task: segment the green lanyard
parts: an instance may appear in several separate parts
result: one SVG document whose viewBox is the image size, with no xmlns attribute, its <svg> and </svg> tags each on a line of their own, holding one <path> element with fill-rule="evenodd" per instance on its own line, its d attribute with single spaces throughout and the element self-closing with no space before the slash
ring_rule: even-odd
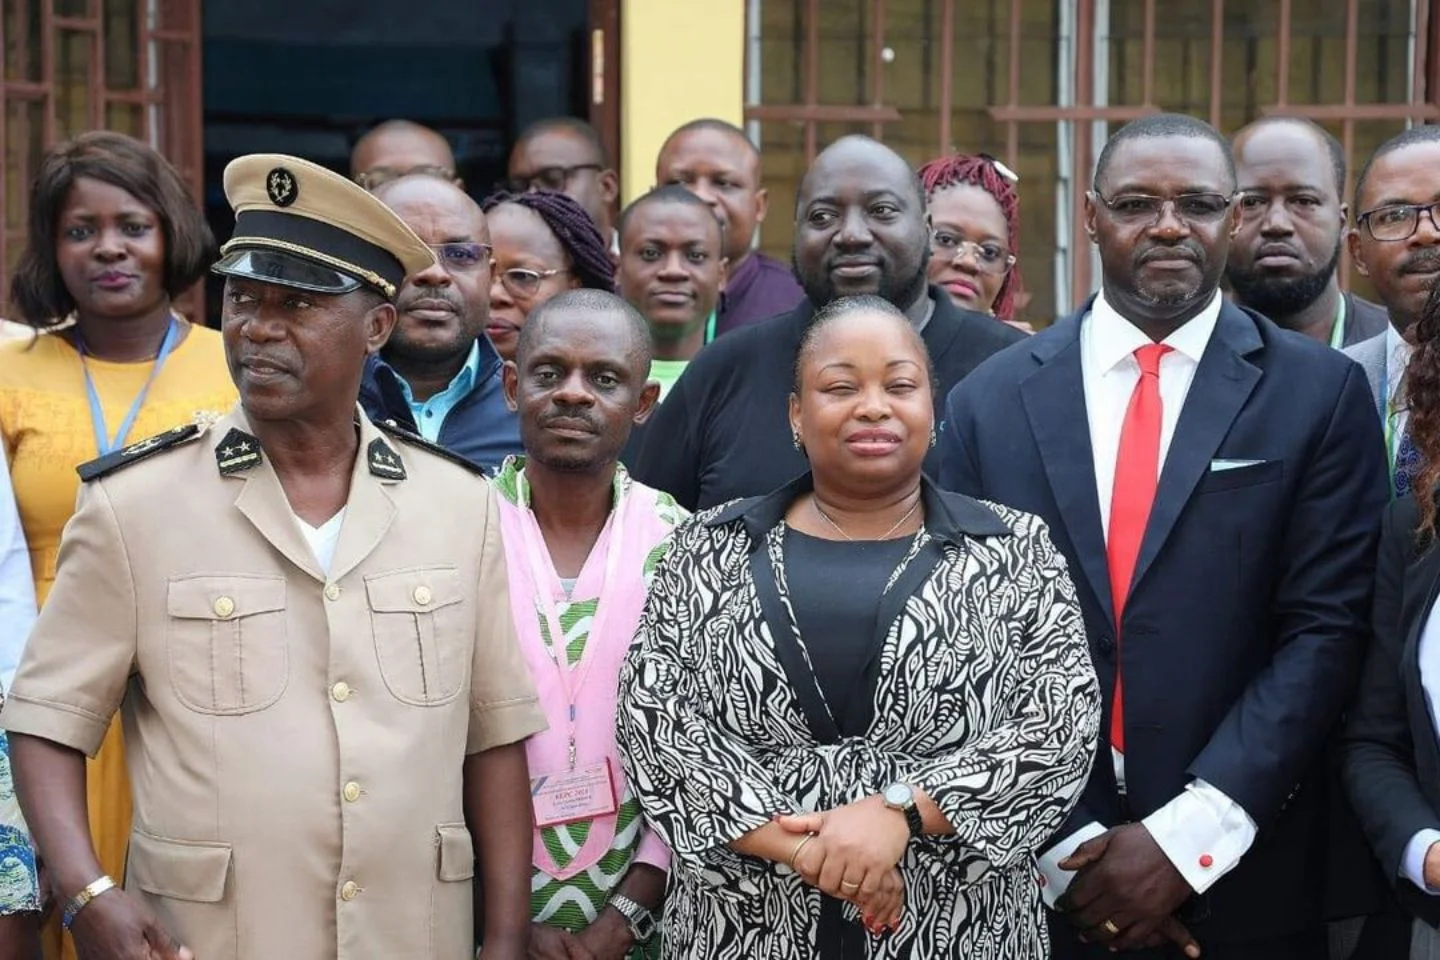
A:
<svg viewBox="0 0 1440 960">
<path fill-rule="evenodd" d="M 1336 321 L 1333 326 L 1329 341 L 1329 346 L 1334 349 L 1341 349 L 1344 344 L 1346 319 L 1346 299 L 1342 293 L 1339 298 Z"/>
<path fill-rule="evenodd" d="M 711 312 L 707 320 L 704 341 L 707 345 L 715 340 L 717 333 L 717 324 L 718 308 Z"/>
</svg>

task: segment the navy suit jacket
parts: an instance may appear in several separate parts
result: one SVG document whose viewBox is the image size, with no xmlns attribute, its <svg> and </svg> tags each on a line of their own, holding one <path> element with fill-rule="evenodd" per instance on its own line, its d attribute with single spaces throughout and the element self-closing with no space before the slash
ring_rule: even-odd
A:
<svg viewBox="0 0 1440 960">
<path fill-rule="evenodd" d="M 1193 379 L 1163 468 L 1117 642 L 1082 380 L 1079 331 L 1090 306 L 988 360 L 950 392 L 941 442 L 940 485 L 1041 515 L 1073 570 L 1108 719 L 1118 658 L 1124 658 L 1127 797 L 1119 796 L 1105 739 L 1078 809 L 1056 839 L 1094 820 L 1108 826 L 1143 818 L 1176 797 L 1192 779 L 1204 779 L 1241 805 L 1260 827 L 1256 842 L 1238 867 L 1187 908 L 1194 934 L 1215 940 L 1244 941 L 1301 931 L 1318 920 L 1323 869 L 1324 782 L 1319 756 L 1354 687 L 1367 633 L 1375 546 L 1388 490 L 1380 431 L 1362 369 L 1339 353 L 1227 302 Z M 1256 462 L 1230 469 L 1212 469 L 1215 460 Z"/>
</svg>

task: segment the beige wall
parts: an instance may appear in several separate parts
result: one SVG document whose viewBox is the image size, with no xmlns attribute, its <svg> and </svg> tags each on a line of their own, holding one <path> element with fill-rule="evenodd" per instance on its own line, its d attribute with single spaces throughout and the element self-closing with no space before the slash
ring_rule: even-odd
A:
<svg viewBox="0 0 1440 960">
<path fill-rule="evenodd" d="M 740 125 L 743 121 L 745 0 L 623 0 L 621 11 L 621 111 L 622 201 L 627 203 L 653 186 L 656 155 L 666 136 L 684 122 L 702 117 L 715 117 Z"/>
</svg>

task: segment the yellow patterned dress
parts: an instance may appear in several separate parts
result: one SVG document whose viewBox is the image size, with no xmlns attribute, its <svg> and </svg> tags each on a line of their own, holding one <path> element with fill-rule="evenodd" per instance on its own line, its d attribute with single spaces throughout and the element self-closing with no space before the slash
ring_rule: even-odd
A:
<svg viewBox="0 0 1440 960">
<path fill-rule="evenodd" d="M 73 512 L 80 482 L 75 467 L 99 456 L 79 353 L 63 335 L 51 334 L 0 341 L 0 428 L 35 579 L 36 596 L 42 607 L 54 579 L 61 531 Z M 197 414 L 223 414 L 238 398 L 226 366 L 221 338 L 215 331 L 185 324 L 186 332 L 151 385 L 127 439 L 131 443 L 194 419 Z M 88 801 L 91 831 L 103 870 L 121 881 L 130 829 L 131 800 L 117 718 L 95 760 L 88 763 Z M 86 359 L 110 432 L 118 427 L 149 377 L 154 363 L 112 363 L 91 357 Z M 75 958 L 73 944 L 61 941 L 58 909 L 44 931 L 46 960 Z M 183 491 L 156 491 L 157 496 L 183 496 Z"/>
</svg>

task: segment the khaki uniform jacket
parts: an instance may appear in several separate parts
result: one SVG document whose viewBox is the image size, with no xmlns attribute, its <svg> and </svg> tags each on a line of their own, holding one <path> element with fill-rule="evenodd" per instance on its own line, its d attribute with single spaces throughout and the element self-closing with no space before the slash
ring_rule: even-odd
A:
<svg viewBox="0 0 1440 960">
<path fill-rule="evenodd" d="M 466 755 L 520 740 L 546 726 L 513 633 L 496 501 L 486 480 L 428 451 L 384 436 L 364 418 L 347 507 L 329 577 L 320 570 L 268 460 L 264 459 L 238 408 L 208 431 L 85 484 L 61 546 L 58 578 L 26 650 L 0 726 L 95 754 L 114 711 L 121 709 L 136 806 L 127 884 L 201 960 L 324 960 L 348 958 L 464 960 L 473 956 L 472 845 L 462 812 L 462 767 Z"/>
</svg>

